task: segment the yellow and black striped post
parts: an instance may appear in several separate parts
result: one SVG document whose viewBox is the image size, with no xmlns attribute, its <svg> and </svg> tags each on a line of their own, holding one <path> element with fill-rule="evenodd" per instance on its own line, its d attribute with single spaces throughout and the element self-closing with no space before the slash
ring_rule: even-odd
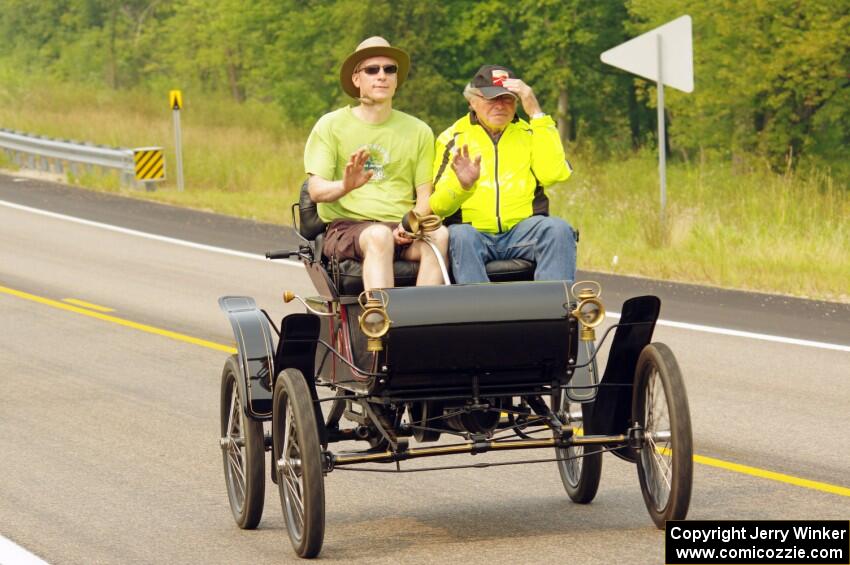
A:
<svg viewBox="0 0 850 565">
<path fill-rule="evenodd" d="M 135 176 L 137 180 L 146 182 L 151 181 L 161 181 L 165 179 L 165 165 L 163 151 L 161 147 L 136 148 L 134 151 Z"/>
</svg>

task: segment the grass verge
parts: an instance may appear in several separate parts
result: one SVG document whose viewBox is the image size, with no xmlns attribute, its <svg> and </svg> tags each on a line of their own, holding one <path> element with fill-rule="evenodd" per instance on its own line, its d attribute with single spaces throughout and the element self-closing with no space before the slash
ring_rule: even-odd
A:
<svg viewBox="0 0 850 565">
<path fill-rule="evenodd" d="M 697 164 L 678 163 L 668 167 L 667 207 L 663 224 L 660 219 L 660 203 L 657 164 L 654 155 L 635 155 L 626 159 L 599 163 L 587 161 L 582 169 L 580 160 L 574 178 L 551 192 L 555 210 L 580 228 L 579 266 L 587 269 L 738 288 L 850 302 L 850 190 L 836 184 L 828 174 L 816 171 L 778 175 L 757 163 L 744 170 L 734 170 L 726 163 L 717 161 Z"/>
</svg>

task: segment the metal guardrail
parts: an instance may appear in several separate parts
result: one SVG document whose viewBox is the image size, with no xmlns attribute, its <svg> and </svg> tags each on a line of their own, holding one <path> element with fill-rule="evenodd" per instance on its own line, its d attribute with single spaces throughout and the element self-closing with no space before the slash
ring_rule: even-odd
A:
<svg viewBox="0 0 850 565">
<path fill-rule="evenodd" d="M 133 149 L 115 148 L 66 140 L 59 140 L 6 129 L 0 129 L 0 149 L 5 150 L 15 164 L 21 167 L 45 171 L 52 171 L 60 174 L 64 173 L 66 163 L 73 174 L 78 174 L 77 165 L 84 165 L 88 171 L 94 167 L 119 171 L 122 184 L 132 186 L 143 186 L 149 190 L 153 190 L 153 183 L 148 181 L 143 183 L 137 182 Z"/>
</svg>

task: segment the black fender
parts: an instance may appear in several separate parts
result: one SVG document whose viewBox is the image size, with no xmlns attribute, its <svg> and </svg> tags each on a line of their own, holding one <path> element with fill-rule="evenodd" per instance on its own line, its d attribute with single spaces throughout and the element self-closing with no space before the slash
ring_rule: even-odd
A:
<svg viewBox="0 0 850 565">
<path fill-rule="evenodd" d="M 633 388 L 636 367 L 639 356 L 643 348 L 651 342 L 656 322 L 660 312 L 660 299 L 655 296 L 633 297 L 625 302 L 621 311 L 621 317 L 613 339 L 604 374 L 599 384 L 613 384 L 617 386 L 600 386 L 596 399 L 592 404 L 592 410 L 589 421 L 585 423 L 585 433 L 591 435 L 616 435 L 625 433 L 631 425 Z M 614 454 L 630 462 L 636 462 L 635 452 L 630 448 L 623 448 L 613 451 Z"/>
<path fill-rule="evenodd" d="M 219 298 L 219 305 L 228 317 L 236 339 L 238 362 L 243 376 L 239 381 L 242 394 L 243 410 L 249 417 L 260 420 L 268 420 L 272 417 L 273 377 L 275 373 L 274 356 L 273 331 L 266 316 L 257 306 L 253 298 L 241 296 L 225 296 Z"/>
<path fill-rule="evenodd" d="M 315 362 L 316 352 L 321 326 L 321 322 L 318 316 L 307 313 L 293 313 L 284 317 L 281 322 L 281 336 L 279 341 L 275 359 L 276 372 L 275 377 L 286 368 L 296 368 L 302 373 L 306 381 L 312 397 L 321 444 L 326 446 L 328 442 L 327 431 L 316 387 Z"/>
<path fill-rule="evenodd" d="M 320 329 L 320 320 L 318 316 L 307 313 L 293 313 L 284 317 L 281 322 L 281 336 L 276 353 L 275 361 L 276 375 L 285 368 L 296 368 L 300 370 L 309 384 L 315 382 L 315 360 L 316 350 Z"/>
</svg>

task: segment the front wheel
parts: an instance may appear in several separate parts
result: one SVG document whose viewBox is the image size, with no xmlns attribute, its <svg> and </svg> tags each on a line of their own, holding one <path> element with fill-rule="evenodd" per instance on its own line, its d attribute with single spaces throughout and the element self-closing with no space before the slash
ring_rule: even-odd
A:
<svg viewBox="0 0 850 565">
<path fill-rule="evenodd" d="M 296 369 L 286 369 L 278 376 L 274 390 L 272 435 L 273 441 L 273 462 L 277 473 L 279 493 L 287 530 L 294 550 L 300 557 L 313 558 L 320 552 L 323 541 L 325 521 L 325 507 L 322 458 L 315 412 L 310 391 L 302 373 Z"/>
<path fill-rule="evenodd" d="M 237 358 L 234 354 L 226 362 L 222 373 L 220 415 L 221 429 L 221 445 L 227 493 L 234 518 L 238 526 L 243 529 L 253 529 L 257 527 L 263 512 L 265 488 L 264 466 L 265 452 L 262 423 L 251 419 L 244 413 L 238 379 L 242 378 Z"/>
<path fill-rule="evenodd" d="M 692 488 L 693 458 L 692 436 L 689 409 L 684 384 L 678 364 L 671 350 L 661 342 L 646 345 L 641 353 L 636 366 L 632 412 L 634 421 L 643 428 L 643 441 L 638 452 L 637 465 L 639 479 L 644 500 L 649 513 L 657 527 L 663 529 L 667 520 L 682 520 L 687 516 Z"/>
</svg>

